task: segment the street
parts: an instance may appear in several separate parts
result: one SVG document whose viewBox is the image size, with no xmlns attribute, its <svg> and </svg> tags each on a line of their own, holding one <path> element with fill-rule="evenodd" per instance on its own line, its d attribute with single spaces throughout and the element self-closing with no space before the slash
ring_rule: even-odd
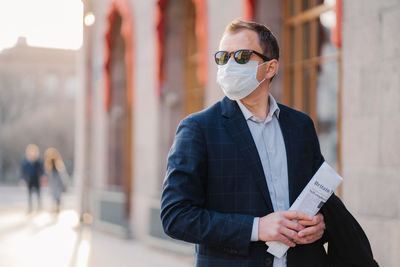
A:
<svg viewBox="0 0 400 267">
<path fill-rule="evenodd" d="M 97 231 L 86 225 L 80 225 L 77 210 L 77 199 L 72 191 L 64 196 L 62 210 L 58 215 L 52 212 L 50 195 L 46 188 L 42 191 L 42 210 L 27 214 L 27 195 L 25 187 L 0 186 L 0 267 L 21 267 L 30 266 L 53 267 L 101 267 L 116 266 L 120 267 L 129 266 L 149 267 L 162 266 L 187 267 L 193 266 L 193 256 L 184 256 L 154 248 L 133 240 L 127 240 Z M 34 205 L 36 199 L 34 194 L 33 201 Z"/>
</svg>

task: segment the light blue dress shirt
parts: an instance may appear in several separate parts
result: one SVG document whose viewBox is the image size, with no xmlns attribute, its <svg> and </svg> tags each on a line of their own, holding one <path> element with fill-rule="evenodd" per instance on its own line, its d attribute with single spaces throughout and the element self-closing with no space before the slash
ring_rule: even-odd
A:
<svg viewBox="0 0 400 267">
<path fill-rule="evenodd" d="M 262 120 L 253 115 L 239 100 L 237 102 L 246 120 L 257 149 L 262 165 L 266 180 L 274 211 L 289 210 L 289 195 L 288 176 L 286 150 L 283 137 L 278 119 L 280 111 L 276 101 L 270 93 L 269 95 L 269 112 L 265 120 Z M 251 241 L 258 241 L 258 231 L 259 219 L 258 217 L 254 219 Z M 280 259 L 275 256 L 273 267 L 286 267 L 286 255 Z"/>
</svg>

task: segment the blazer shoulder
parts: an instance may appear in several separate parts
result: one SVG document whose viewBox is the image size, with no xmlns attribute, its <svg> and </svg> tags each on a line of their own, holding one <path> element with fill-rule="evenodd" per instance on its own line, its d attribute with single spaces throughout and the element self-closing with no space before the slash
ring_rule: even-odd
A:
<svg viewBox="0 0 400 267">
<path fill-rule="evenodd" d="M 280 115 L 287 117 L 287 119 L 291 121 L 291 123 L 298 125 L 302 125 L 306 124 L 310 125 L 311 124 L 314 128 L 314 124 L 311 118 L 308 114 L 305 113 L 287 106 L 280 103 L 278 103 L 278 105 L 281 111 L 281 113 Z"/>
<path fill-rule="evenodd" d="M 210 124 L 211 124 L 217 120 L 221 115 L 221 101 L 218 101 L 211 106 L 202 110 L 198 112 L 193 113 L 184 118 L 181 123 L 193 124 L 197 124 L 201 127 L 205 127 Z"/>
</svg>

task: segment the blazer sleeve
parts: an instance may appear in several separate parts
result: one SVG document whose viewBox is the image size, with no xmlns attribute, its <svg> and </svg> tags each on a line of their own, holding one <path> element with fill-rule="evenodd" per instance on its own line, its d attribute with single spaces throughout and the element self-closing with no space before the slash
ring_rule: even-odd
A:
<svg viewBox="0 0 400 267">
<path fill-rule="evenodd" d="M 323 236 L 323 240 L 328 242 L 328 249 L 329 267 L 374 267 L 378 266 L 377 262 L 374 260 L 369 241 L 361 226 L 347 209 L 340 199 L 334 194 L 333 194 L 324 205 L 321 210 L 321 212 L 324 216 L 326 228 L 325 232 Z M 313 173 L 315 173 L 324 161 L 324 159 L 321 153 L 318 138 L 313 124 L 312 129 L 314 140 L 314 154 Z"/>
<path fill-rule="evenodd" d="M 207 183 L 207 151 L 205 139 L 198 124 L 191 116 L 182 121 L 178 128 L 175 139 L 168 156 L 166 177 L 164 181 L 161 200 L 161 218 L 164 230 L 170 237 L 193 243 L 210 245 L 211 246 L 220 247 L 223 251 L 240 255 L 248 255 L 249 251 L 252 226 L 254 217 L 249 215 L 222 213 L 207 209 L 206 205 Z"/>
</svg>

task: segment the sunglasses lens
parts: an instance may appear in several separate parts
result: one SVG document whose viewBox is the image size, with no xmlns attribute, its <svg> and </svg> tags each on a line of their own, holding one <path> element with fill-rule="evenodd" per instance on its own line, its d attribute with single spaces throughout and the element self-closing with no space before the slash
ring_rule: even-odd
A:
<svg viewBox="0 0 400 267">
<path fill-rule="evenodd" d="M 229 53 L 225 51 L 220 51 L 215 54 L 215 60 L 217 65 L 223 65 L 227 63 L 229 59 Z"/>
<path fill-rule="evenodd" d="M 240 50 L 236 51 L 234 56 L 237 63 L 242 64 L 246 64 L 250 59 L 252 52 L 253 51 L 247 50 Z"/>
</svg>

